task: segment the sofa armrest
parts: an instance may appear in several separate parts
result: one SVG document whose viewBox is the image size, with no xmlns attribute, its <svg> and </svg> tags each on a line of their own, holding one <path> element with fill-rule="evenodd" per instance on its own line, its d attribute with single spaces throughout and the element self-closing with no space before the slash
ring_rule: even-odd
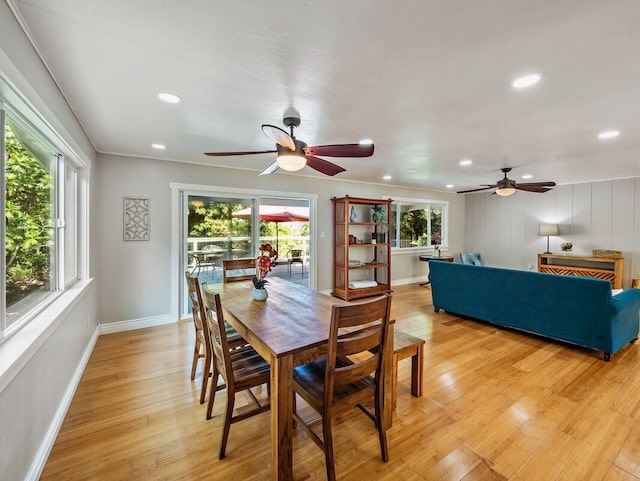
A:
<svg viewBox="0 0 640 481">
<path fill-rule="evenodd" d="M 637 338 L 640 325 L 640 289 L 630 289 L 612 297 L 611 301 L 614 311 L 611 321 L 612 339 L 614 346 L 614 352 L 628 342 Z"/>
<path fill-rule="evenodd" d="M 635 312 L 635 315 L 638 315 L 638 310 L 640 310 L 640 289 L 629 289 L 612 296 L 612 304 L 614 307 L 616 314 L 624 312 Z"/>
</svg>

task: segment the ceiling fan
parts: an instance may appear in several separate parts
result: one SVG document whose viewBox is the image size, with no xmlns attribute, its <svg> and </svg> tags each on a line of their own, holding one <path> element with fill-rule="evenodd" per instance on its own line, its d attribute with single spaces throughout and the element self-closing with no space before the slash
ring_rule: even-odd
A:
<svg viewBox="0 0 640 481">
<path fill-rule="evenodd" d="M 338 157 L 370 157 L 374 151 L 373 143 L 349 144 L 340 144 L 317 146 L 309 146 L 295 137 L 293 132 L 294 128 L 300 126 L 300 117 L 296 110 L 290 109 L 285 112 L 283 124 L 290 129 L 290 133 L 274 125 L 264 124 L 261 127 L 264 134 L 277 144 L 275 150 L 228 152 L 205 152 L 206 156 L 220 156 L 247 155 L 269 153 L 277 153 L 277 160 L 259 174 L 262 175 L 274 173 L 281 169 L 289 171 L 296 171 L 301 169 L 306 165 L 328 176 L 333 176 L 346 170 L 342 167 L 326 160 L 320 158 L 317 156 Z"/>
<path fill-rule="evenodd" d="M 509 167 L 500 169 L 504 174 L 504 178 L 500 180 L 495 184 L 482 184 L 485 186 L 479 188 L 461 191 L 456 192 L 459 193 L 467 193 L 481 191 L 483 190 L 496 189 L 495 193 L 501 196 L 510 196 L 517 190 L 538 193 L 543 193 L 552 190 L 549 188 L 557 185 L 554 181 L 544 182 L 517 183 L 513 180 L 507 177 L 507 173 L 513 169 Z"/>
</svg>

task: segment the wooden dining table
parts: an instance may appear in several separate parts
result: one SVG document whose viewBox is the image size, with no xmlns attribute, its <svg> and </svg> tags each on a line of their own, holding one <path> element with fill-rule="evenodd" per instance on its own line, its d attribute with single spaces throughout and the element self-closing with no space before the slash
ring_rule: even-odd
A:
<svg viewBox="0 0 640 481">
<path fill-rule="evenodd" d="M 271 417 L 271 448 L 272 454 L 271 479 L 281 481 L 293 480 L 293 423 L 292 410 L 293 390 L 292 371 L 294 367 L 326 356 L 332 307 L 349 303 L 280 278 L 267 279 L 268 298 L 265 302 L 251 300 L 251 281 L 220 284 L 209 284 L 203 288 L 220 294 L 227 321 L 241 334 L 270 365 L 271 373 L 270 409 Z M 393 338 L 383 356 L 384 381 L 383 417 L 385 426 L 391 427 L 392 403 L 392 370 Z"/>
</svg>

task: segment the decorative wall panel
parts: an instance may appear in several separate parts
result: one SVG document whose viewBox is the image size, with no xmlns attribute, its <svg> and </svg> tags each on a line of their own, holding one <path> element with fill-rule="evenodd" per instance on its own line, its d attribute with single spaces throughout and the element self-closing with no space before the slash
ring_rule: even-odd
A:
<svg viewBox="0 0 640 481">
<path fill-rule="evenodd" d="M 150 223 L 149 219 L 150 213 L 150 199 L 146 198 L 124 197 L 123 202 L 124 209 L 123 220 L 123 235 L 124 241 L 148 241 L 150 238 Z"/>
</svg>

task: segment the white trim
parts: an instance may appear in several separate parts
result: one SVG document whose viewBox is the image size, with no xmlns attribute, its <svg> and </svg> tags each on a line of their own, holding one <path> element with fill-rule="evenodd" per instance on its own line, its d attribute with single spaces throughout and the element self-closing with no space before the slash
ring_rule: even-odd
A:
<svg viewBox="0 0 640 481">
<path fill-rule="evenodd" d="M 87 163 L 82 159 L 91 157 L 78 155 L 78 150 L 70 145 L 61 134 L 57 131 L 31 102 L 24 96 L 20 92 L 8 78 L 0 72 L 0 97 L 4 97 L 5 109 L 9 110 L 12 115 L 25 123 L 54 150 L 61 153 L 78 168 L 87 168 Z"/>
<path fill-rule="evenodd" d="M 242 195 L 246 195 L 250 197 L 267 197 L 294 198 L 298 197 L 306 199 L 318 199 L 318 194 L 264 190 L 248 189 L 199 184 L 193 184 L 169 182 L 170 189 L 177 189 L 181 191 L 200 191 L 209 194 L 212 192 L 219 193 L 229 193 Z"/>
<path fill-rule="evenodd" d="M 406 278 L 396 279 L 391 282 L 392 287 L 395 286 L 405 285 L 409 284 L 420 283 L 425 282 L 427 276 L 425 274 L 425 276 Z"/>
<path fill-rule="evenodd" d="M 91 356 L 99 335 L 99 330 L 97 326 L 92 336 L 69 383 L 60 403 L 36 454 L 24 481 L 37 481 L 40 477 L 45 466 L 47 460 L 67 413 L 82 376 Z"/>
<path fill-rule="evenodd" d="M 162 325 L 177 322 L 177 317 L 174 317 L 169 314 L 162 314 L 164 315 L 152 316 L 149 317 L 103 324 L 99 324 L 100 335 L 127 331 Z"/>
<path fill-rule="evenodd" d="M 47 308 L 37 315 L 28 323 L 0 344 L 0 393 L 4 391 L 8 384 L 21 372 L 24 367 L 67 317 L 69 312 L 82 300 L 88 291 L 92 279 L 78 282 L 66 290 L 53 301 Z"/>
</svg>

